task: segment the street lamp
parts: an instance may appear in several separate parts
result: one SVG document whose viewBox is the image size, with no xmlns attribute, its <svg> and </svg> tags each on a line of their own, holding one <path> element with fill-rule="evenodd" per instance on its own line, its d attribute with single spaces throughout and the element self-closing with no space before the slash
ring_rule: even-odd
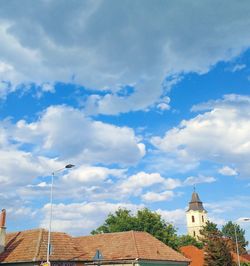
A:
<svg viewBox="0 0 250 266">
<path fill-rule="evenodd" d="M 234 223 L 233 222 L 234 228 L 235 238 L 236 248 L 237 256 L 238 266 L 241 266 L 239 254 L 238 237 L 237 239 L 236 225 L 238 224 Z M 250 221 L 250 218 L 239 218 L 238 221 L 242 222 L 246 222 Z"/>
<path fill-rule="evenodd" d="M 53 186 L 55 173 L 59 172 L 65 169 L 69 169 L 74 167 L 76 165 L 71 164 L 67 164 L 67 165 L 60 169 L 56 170 L 51 173 L 51 178 L 50 195 L 50 208 L 49 225 L 48 239 L 47 248 L 47 264 L 50 265 L 49 259 L 51 247 L 51 231 L 52 215 L 52 211 L 53 193 Z"/>
</svg>

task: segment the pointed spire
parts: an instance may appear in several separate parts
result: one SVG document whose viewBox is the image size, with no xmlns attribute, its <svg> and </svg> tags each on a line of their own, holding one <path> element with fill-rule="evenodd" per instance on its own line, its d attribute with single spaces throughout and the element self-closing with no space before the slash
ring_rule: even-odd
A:
<svg viewBox="0 0 250 266">
<path fill-rule="evenodd" d="M 192 194 L 191 201 L 189 203 L 189 207 L 188 211 L 190 210 L 194 210 L 194 211 L 198 210 L 199 211 L 206 211 L 203 206 L 203 204 L 200 199 L 198 193 L 196 193 L 195 189 L 195 185 L 194 187 L 194 190 Z"/>
</svg>

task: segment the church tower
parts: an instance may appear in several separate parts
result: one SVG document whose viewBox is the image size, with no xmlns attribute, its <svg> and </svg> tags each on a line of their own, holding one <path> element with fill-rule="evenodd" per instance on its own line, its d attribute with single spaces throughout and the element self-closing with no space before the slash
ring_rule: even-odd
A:
<svg viewBox="0 0 250 266">
<path fill-rule="evenodd" d="M 199 197 L 198 193 L 195 192 L 195 189 L 193 193 L 192 192 L 192 197 L 190 202 L 189 203 L 189 208 L 186 212 L 187 225 L 188 233 L 189 235 L 198 239 L 198 236 L 200 236 L 200 231 L 202 228 L 202 227 L 206 225 L 207 219 L 207 212 L 204 208 L 202 203 Z"/>
</svg>

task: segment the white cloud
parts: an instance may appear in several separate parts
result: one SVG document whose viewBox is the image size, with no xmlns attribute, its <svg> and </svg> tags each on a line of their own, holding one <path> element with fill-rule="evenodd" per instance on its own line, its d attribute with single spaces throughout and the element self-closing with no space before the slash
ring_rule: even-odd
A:
<svg viewBox="0 0 250 266">
<path fill-rule="evenodd" d="M 191 176 L 186 178 L 184 182 L 184 185 L 191 185 L 189 186 L 202 183 L 212 183 L 216 181 L 216 179 L 214 177 L 210 176 L 204 176 L 200 175 L 198 176 Z"/>
<path fill-rule="evenodd" d="M 239 109 L 239 111 L 242 111 L 242 114 L 245 110 L 246 112 L 249 108 L 250 101 L 250 97 L 247 95 L 231 94 L 227 94 L 223 96 L 222 99 L 212 100 L 209 101 L 204 103 L 198 104 L 193 106 L 191 110 L 194 112 L 200 111 L 204 111 L 216 109 L 222 109 L 220 108 L 227 109 L 233 109 L 231 108 Z"/>
<path fill-rule="evenodd" d="M 124 179 L 127 169 L 120 169 L 100 167 L 88 165 L 81 165 L 67 171 L 60 171 L 55 173 L 53 191 L 54 197 L 58 200 L 63 200 L 77 201 L 81 200 L 94 201 L 107 200 L 118 201 L 121 197 L 120 193 L 117 189 L 117 184 L 119 183 L 119 179 Z M 49 188 L 51 180 L 51 176 L 45 176 L 35 180 L 32 184 L 28 183 L 19 189 L 19 195 L 26 199 L 36 198 L 38 200 L 42 198 L 46 195 L 49 197 Z M 42 178 L 42 182 L 40 182 L 41 178 Z"/>
<path fill-rule="evenodd" d="M 60 165 L 60 163 L 55 161 L 55 160 L 40 156 L 35 156 L 28 152 L 19 150 L 10 145 L 8 148 L 4 147 L 1 147 L 0 154 L 0 158 L 1 162 L 0 167 L 0 179 L 1 185 L 0 200 L 2 208 L 7 209 L 7 219 L 14 228 L 25 228 L 29 223 L 31 218 L 33 219 L 37 211 L 33 209 L 34 199 L 31 193 L 24 193 L 24 188 L 29 185 L 32 186 L 33 182 L 40 176 L 48 175 L 51 169 Z M 37 186 L 44 188 L 45 183 L 41 183 Z M 48 190 L 47 186 L 46 190 Z M 47 194 L 43 194 L 43 196 Z"/>
<path fill-rule="evenodd" d="M 159 102 L 156 107 L 162 111 L 165 111 L 170 109 L 170 104 L 169 106 L 170 100 L 170 98 L 168 97 L 163 97 Z"/>
<path fill-rule="evenodd" d="M 128 194 L 133 194 L 137 195 L 141 193 L 142 189 L 146 187 L 149 187 L 155 184 L 160 184 L 164 183 L 165 179 L 158 173 L 150 173 L 140 172 L 136 174 L 131 176 L 126 180 L 121 183 L 118 187 L 118 189 L 120 192 L 120 193 L 125 195 Z"/>
<path fill-rule="evenodd" d="M 55 88 L 53 84 L 48 83 L 44 83 L 43 85 L 42 83 L 42 91 L 47 92 L 55 93 L 53 92 L 55 92 Z"/>
<path fill-rule="evenodd" d="M 127 127 L 118 127 L 98 121 L 94 121 L 85 117 L 81 111 L 65 106 L 52 106 L 43 112 L 40 119 L 37 122 L 29 123 L 21 119 L 12 130 L 14 139 L 22 143 L 31 143 L 37 146 L 36 150 L 43 152 L 49 151 L 57 154 L 58 158 L 66 160 L 71 160 L 75 163 L 81 164 L 87 162 L 107 163 L 134 164 L 145 154 L 145 147 L 143 143 L 138 143 L 133 130 Z"/>
<path fill-rule="evenodd" d="M 152 202 L 156 202 L 169 200 L 173 198 L 174 196 L 174 192 L 172 191 L 165 191 L 160 193 L 152 192 L 148 192 L 144 194 L 143 194 L 141 198 L 145 201 Z"/>
<path fill-rule="evenodd" d="M 93 184 L 101 182 L 111 177 L 111 176 L 116 178 L 121 177 L 123 177 L 126 170 L 122 169 L 113 169 L 102 167 L 98 167 L 83 165 L 82 164 L 79 168 L 78 166 L 76 170 L 70 170 L 68 174 L 63 176 L 63 180 L 66 182 L 74 182 L 85 184 Z"/>
<path fill-rule="evenodd" d="M 163 111 L 169 110 L 170 108 L 170 107 L 167 103 L 161 102 L 163 103 L 159 103 L 157 106 L 157 108 Z"/>
<path fill-rule="evenodd" d="M 37 157 L 28 152 L 21 151 L 13 149 L 7 150 L 0 150 L 0 158 L 1 162 L 0 169 L 1 189 L 14 189 L 18 187 L 26 184 L 30 182 L 35 178 L 39 176 L 39 175 L 48 174 L 49 169 L 50 165 L 54 163 L 54 161 L 44 157 Z"/>
<path fill-rule="evenodd" d="M 201 105 L 195 108 L 197 109 L 212 109 L 189 120 L 183 120 L 178 127 L 172 129 L 166 132 L 165 137 L 153 137 L 151 140 L 152 144 L 159 149 L 169 155 L 174 156 L 180 160 L 180 158 L 190 158 L 199 162 L 203 160 L 207 160 L 225 165 L 230 165 L 234 164 L 238 171 L 239 175 L 244 176 L 249 176 L 250 170 L 249 158 L 250 154 L 250 139 L 249 135 L 250 125 L 250 97 L 238 95 L 228 95 L 221 100 L 211 101 L 206 104 Z"/>
<path fill-rule="evenodd" d="M 229 176 L 234 176 L 238 175 L 237 171 L 235 169 L 228 166 L 225 166 L 221 168 L 217 171 L 222 175 Z"/>
<path fill-rule="evenodd" d="M 140 143 L 133 130 L 126 127 L 119 127 L 86 118 L 79 110 L 63 106 L 58 106 L 49 108 L 40 114 L 40 118 L 36 121 L 29 123 L 22 119 L 15 124 L 10 120 L 7 119 L 0 122 L 0 157 L 1 161 L 0 170 L 0 174 L 1 188 L 7 198 L 11 198 L 14 206 L 21 204 L 30 206 L 30 202 L 35 198 L 39 201 L 43 196 L 49 193 L 48 187 L 50 180 L 49 175 L 56 169 L 62 168 L 68 163 L 75 163 L 77 166 L 65 175 L 66 171 L 56 175 L 56 180 L 54 190 L 56 198 L 78 199 L 84 196 L 84 199 L 95 199 L 97 200 L 110 198 L 110 193 L 115 186 L 116 179 L 121 179 L 125 175 L 126 169 L 114 168 L 91 166 L 92 162 L 102 165 L 116 163 L 123 165 L 135 165 L 145 152 L 145 147 L 143 143 Z M 1 200 L 2 204 L 8 206 L 8 200 L 1 196 Z"/>
<path fill-rule="evenodd" d="M 240 71 L 245 68 L 246 68 L 246 65 L 244 64 L 237 64 L 232 68 L 232 72 L 235 72 Z"/>
<path fill-rule="evenodd" d="M 225 199 L 221 201 L 206 203 L 204 203 L 205 208 L 213 215 L 222 214 L 223 212 L 224 216 L 226 213 L 227 215 L 231 214 L 239 216 L 237 218 L 240 216 L 246 215 L 249 213 L 250 207 L 248 203 L 250 198 L 249 196 L 245 196 L 237 195 L 232 198 Z M 236 213 L 235 211 L 237 208 L 238 212 Z"/>
<path fill-rule="evenodd" d="M 242 221 L 242 217 L 250 217 L 248 216 L 250 209 L 250 207 L 248 203 L 250 199 L 249 196 L 246 196 L 236 195 L 232 198 L 227 198 L 223 200 L 220 201 L 204 203 L 204 207 L 208 212 L 209 219 L 219 225 L 223 225 L 227 222 L 231 220 L 232 221 L 239 222 L 241 227 L 244 224 L 240 222 Z M 247 234 L 247 229 L 246 232 Z"/>
<path fill-rule="evenodd" d="M 86 235 L 88 234 L 102 224 L 103 224 L 109 213 L 113 213 L 120 208 L 125 208 L 135 212 L 143 207 L 143 205 L 136 205 L 128 203 L 120 203 L 96 202 L 86 203 L 85 201 L 80 203 L 62 204 L 53 204 L 53 214 L 52 231 L 58 231 L 67 232 L 74 235 Z M 43 207 L 42 212 L 45 218 L 40 221 L 40 226 L 44 228 L 48 228 L 49 220 L 50 205 L 48 204 Z"/>
<path fill-rule="evenodd" d="M 92 88 L 102 89 L 106 87 L 111 89 L 107 94 L 94 99 L 90 97 L 86 107 L 92 111 L 111 114 L 133 110 L 145 109 L 155 103 L 163 93 L 162 83 L 166 75 L 171 76 L 175 74 L 190 72 L 204 73 L 213 65 L 220 61 L 227 61 L 238 55 L 250 45 L 249 27 L 250 21 L 249 15 L 250 7 L 247 2 L 222 1 L 221 7 L 214 9 L 215 4 L 208 0 L 201 3 L 194 1 L 185 2 L 153 1 L 106 1 L 71 1 L 69 5 L 67 1 L 60 2 L 54 1 L 26 1 L 21 7 L 18 1 L 4 2 L 0 3 L 0 17 L 1 21 L 0 34 L 1 43 L 0 54 L 0 60 L 4 74 L 1 79 L 9 80 L 14 84 L 32 81 L 39 83 L 60 81 L 69 82 L 75 76 L 74 82 Z M 117 91 L 117 87 L 126 84 L 135 84 L 136 90 L 130 95 L 122 98 Z M 222 7 L 227 4 L 227 9 Z"/>
<path fill-rule="evenodd" d="M 216 224 L 216 225 L 221 226 L 225 225 L 227 221 L 223 218 L 222 217 L 210 216 L 208 217 L 209 221 L 211 221 Z"/>
<path fill-rule="evenodd" d="M 174 189 L 181 186 L 182 184 L 182 183 L 179 179 L 169 178 L 165 178 L 165 179 L 163 183 L 164 187 L 167 189 Z"/>
<path fill-rule="evenodd" d="M 186 216 L 185 209 L 167 210 L 158 209 L 156 212 L 160 214 L 166 221 L 170 223 L 174 223 L 176 226 L 185 224 L 186 220 Z"/>
</svg>

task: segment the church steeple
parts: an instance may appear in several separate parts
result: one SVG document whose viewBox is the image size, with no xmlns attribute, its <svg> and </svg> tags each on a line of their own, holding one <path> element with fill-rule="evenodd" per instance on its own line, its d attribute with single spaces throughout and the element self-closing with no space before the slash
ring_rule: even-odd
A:
<svg viewBox="0 0 250 266">
<path fill-rule="evenodd" d="M 187 224 L 188 234 L 197 239 L 200 235 L 200 231 L 207 221 L 207 211 L 204 209 L 202 201 L 200 199 L 198 194 L 195 190 L 195 187 L 194 190 L 192 194 L 191 200 L 189 203 L 189 207 L 187 211 L 186 212 Z"/>
<path fill-rule="evenodd" d="M 201 211 L 205 211 L 204 206 L 203 208 L 203 204 L 200 199 L 198 193 L 195 192 L 195 188 L 194 187 L 194 192 L 192 193 L 192 197 L 190 202 L 189 203 L 189 207 L 188 211 L 191 210 L 198 211 L 196 210 Z"/>
</svg>

